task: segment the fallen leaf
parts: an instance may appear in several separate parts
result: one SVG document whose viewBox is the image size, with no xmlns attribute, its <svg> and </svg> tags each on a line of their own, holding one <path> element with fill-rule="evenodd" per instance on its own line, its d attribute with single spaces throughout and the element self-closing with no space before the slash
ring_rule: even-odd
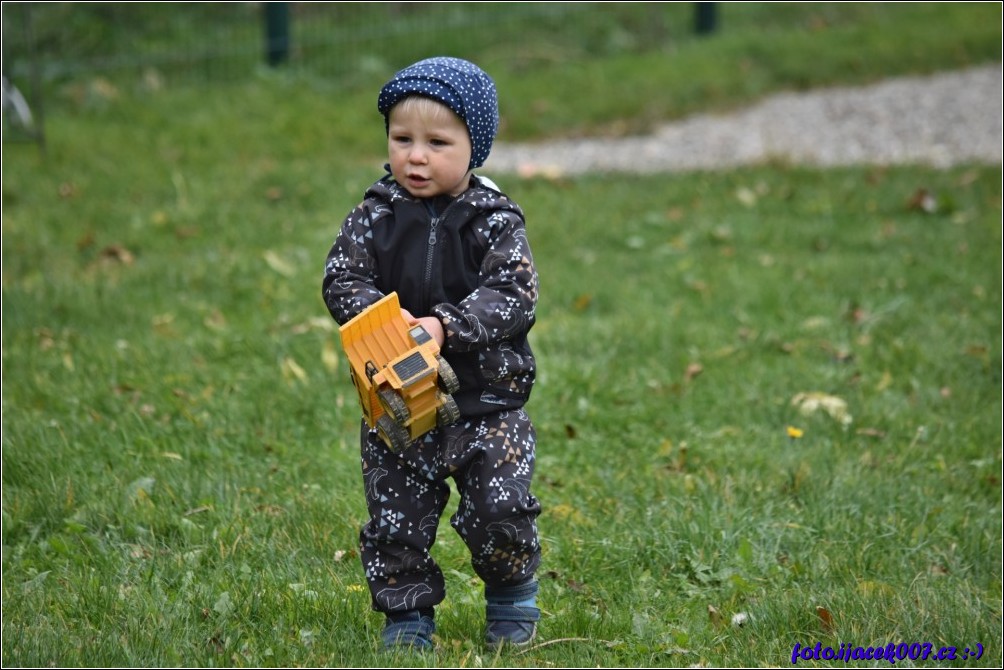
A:
<svg viewBox="0 0 1004 670">
<path fill-rule="evenodd" d="M 172 323 L 175 319 L 175 315 L 171 313 L 165 313 L 152 316 L 151 322 L 154 327 L 161 327 L 166 326 Z"/>
<path fill-rule="evenodd" d="M 747 187 L 741 187 L 735 191 L 735 195 L 737 199 L 742 204 L 747 207 L 752 207 L 756 204 L 758 199 L 756 193 Z"/>
<path fill-rule="evenodd" d="M 134 261 L 134 256 L 130 251 L 121 245 L 114 244 L 108 246 L 101 250 L 100 255 L 102 258 L 121 263 L 124 265 L 132 265 Z"/>
<path fill-rule="evenodd" d="M 327 340 L 322 350 L 322 362 L 328 372 L 333 374 L 337 371 L 339 360 L 336 348 L 330 340 Z"/>
<path fill-rule="evenodd" d="M 320 316 L 318 317 L 313 317 L 304 322 L 294 324 L 291 328 L 292 334 L 302 334 L 316 330 L 320 330 L 324 332 L 330 332 L 335 330 L 337 323 L 331 318 L 327 316 Z"/>
<path fill-rule="evenodd" d="M 810 415 L 822 411 L 846 427 L 853 421 L 849 413 L 846 401 L 838 397 L 819 392 L 803 392 L 795 395 L 792 399 L 791 404 L 799 409 L 803 415 Z"/>
<path fill-rule="evenodd" d="M 703 366 L 697 362 L 693 362 L 687 365 L 684 375 L 685 380 L 689 382 L 698 376 L 703 372 Z"/>
<path fill-rule="evenodd" d="M 152 477 L 147 476 L 138 478 L 128 485 L 129 496 L 134 500 L 148 499 L 156 483 L 156 479 Z"/>
<path fill-rule="evenodd" d="M 586 520 L 582 513 L 576 508 L 567 504 L 559 504 L 550 508 L 550 512 L 553 518 L 556 518 L 562 520 L 570 520 L 577 523 L 584 523 Z"/>
<path fill-rule="evenodd" d="M 714 626 L 719 628 L 722 624 L 722 618 L 720 612 L 713 605 L 709 604 L 707 606 L 707 610 L 710 622 Z"/>
<path fill-rule="evenodd" d="M 278 273 L 286 277 L 292 277 L 295 273 L 294 268 L 288 263 L 280 257 L 273 250 L 269 250 L 263 253 L 263 257 L 269 267 Z"/>
<path fill-rule="evenodd" d="M 89 232 L 77 240 L 76 247 L 79 251 L 83 251 L 89 248 L 94 245 L 95 241 L 95 236 L 93 232 Z"/>
<path fill-rule="evenodd" d="M 686 469 L 688 449 L 688 445 L 685 442 L 680 444 L 678 450 L 678 454 L 674 468 L 676 471 L 681 472 Z"/>
<path fill-rule="evenodd" d="M 288 381 L 298 381 L 303 382 L 307 380 L 307 374 L 301 366 L 291 357 L 286 357 L 281 361 L 281 366 L 283 377 Z"/>
<path fill-rule="evenodd" d="M 822 606 L 816 606 L 816 612 L 822 624 L 824 631 L 831 634 L 835 628 L 835 622 L 833 617 L 829 610 Z"/>
<path fill-rule="evenodd" d="M 217 309 L 213 309 L 203 320 L 204 325 L 211 330 L 220 331 L 226 329 L 226 319 L 222 312 Z"/>
<path fill-rule="evenodd" d="M 152 557 L 152 553 L 149 548 L 139 545 L 130 545 L 130 558 L 145 559 Z"/>
<path fill-rule="evenodd" d="M 907 200 L 907 210 L 913 210 L 922 211 L 926 213 L 933 213 L 937 211 L 938 205 L 937 197 L 925 188 L 920 188 Z"/>
<path fill-rule="evenodd" d="M 865 580 L 858 583 L 858 591 L 864 595 L 869 596 L 889 596 L 895 594 L 895 589 L 888 584 L 882 582 L 871 580 Z"/>
</svg>

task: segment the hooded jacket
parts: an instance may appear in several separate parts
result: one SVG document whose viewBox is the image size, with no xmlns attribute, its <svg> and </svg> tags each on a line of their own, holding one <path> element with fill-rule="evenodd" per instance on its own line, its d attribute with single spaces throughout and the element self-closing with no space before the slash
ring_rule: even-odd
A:
<svg viewBox="0 0 1004 670">
<path fill-rule="evenodd" d="M 535 378 L 535 360 L 526 336 L 534 323 L 539 282 L 527 239 L 522 209 L 485 179 L 472 176 L 470 188 L 454 199 L 447 197 L 428 200 L 416 199 L 388 175 L 368 188 L 361 203 L 348 214 L 328 255 L 321 291 L 330 314 L 342 325 L 388 293 L 397 291 L 402 306 L 416 316 L 434 315 L 443 323 L 445 338 L 442 354 L 459 377 L 461 387 L 453 396 L 465 417 L 520 407 L 528 400 Z"/>
</svg>

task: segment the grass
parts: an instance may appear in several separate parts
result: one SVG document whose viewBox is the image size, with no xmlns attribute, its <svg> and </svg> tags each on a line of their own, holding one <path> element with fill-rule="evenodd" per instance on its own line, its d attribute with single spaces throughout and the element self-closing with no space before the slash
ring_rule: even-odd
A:
<svg viewBox="0 0 1004 670">
<path fill-rule="evenodd" d="M 434 553 L 447 574 L 449 597 L 437 613 L 440 649 L 435 659 L 389 656 L 376 650 L 380 618 L 371 612 L 355 547 L 364 515 L 355 438 L 358 414 L 334 327 L 319 297 L 321 265 L 338 224 L 377 172 L 381 137 L 369 90 L 332 96 L 333 88 L 304 74 L 269 73 L 218 87 L 172 86 L 145 92 L 119 81 L 113 89 L 69 83 L 48 116 L 46 154 L 29 145 L 5 145 L 3 188 L 3 666 L 546 666 L 789 665 L 793 646 L 918 642 L 986 648 L 983 659 L 952 664 L 993 666 L 1001 663 L 1001 167 L 814 169 L 772 165 L 718 173 L 541 180 L 498 179 L 525 209 L 543 288 L 538 324 L 531 335 L 542 373 L 530 405 L 541 439 L 536 492 L 543 502 L 542 644 L 526 653 L 493 655 L 481 645 L 482 598 L 461 540 L 445 526 Z M 687 57 L 666 65 L 681 82 L 688 67 L 717 77 L 721 44 L 694 42 Z M 529 95 L 553 85 L 556 66 L 538 63 L 499 87 Z M 846 401 L 849 425 L 822 411 L 803 415 L 791 401 L 809 391 Z M 588 65 L 610 75 L 643 67 L 649 56 L 610 55 Z M 862 59 L 862 79 L 894 74 L 907 56 Z M 581 105 L 569 127 L 602 128 L 616 113 Z M 805 64 L 803 85 L 832 83 L 822 66 L 818 81 Z M 933 208 L 912 206 L 922 188 L 935 197 Z M 781 82 L 782 62 L 770 61 L 768 79 Z M 960 65 L 984 61 L 959 46 Z M 519 134 L 547 133 L 548 121 Z M 737 41 L 756 39 L 735 27 Z"/>
</svg>

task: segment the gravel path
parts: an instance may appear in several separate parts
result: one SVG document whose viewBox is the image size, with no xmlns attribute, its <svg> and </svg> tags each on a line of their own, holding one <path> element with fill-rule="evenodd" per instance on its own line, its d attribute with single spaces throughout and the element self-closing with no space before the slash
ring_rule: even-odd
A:
<svg viewBox="0 0 1004 670">
<path fill-rule="evenodd" d="M 702 114 L 663 126 L 650 136 L 569 140 L 535 144 L 497 144 L 485 166 L 486 172 L 559 175 L 595 171 L 656 172 L 725 168 L 774 160 L 818 166 L 913 163 L 944 167 L 963 162 L 1002 163 L 1002 67 L 997 64 L 930 76 L 894 79 L 862 88 L 835 88 L 771 96 L 743 111 L 722 115 Z"/>
</svg>

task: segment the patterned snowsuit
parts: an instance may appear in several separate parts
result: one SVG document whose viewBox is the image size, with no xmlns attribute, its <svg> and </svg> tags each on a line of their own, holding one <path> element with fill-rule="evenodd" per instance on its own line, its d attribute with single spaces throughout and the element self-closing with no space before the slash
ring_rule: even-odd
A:
<svg viewBox="0 0 1004 670">
<path fill-rule="evenodd" d="M 524 407 L 535 380 L 535 361 L 526 337 L 535 320 L 537 279 L 521 209 L 504 195 L 474 177 L 469 189 L 456 198 L 416 199 L 388 176 L 373 185 L 346 219 L 328 256 L 322 291 L 331 315 L 342 324 L 391 291 L 397 291 L 403 308 L 418 316 L 433 314 L 442 321 L 446 338 L 442 352 L 462 383 L 454 395 L 463 416 L 456 424 L 429 432 L 397 456 L 363 423 L 360 440 L 363 475 L 370 518 L 360 532 L 361 555 L 375 610 L 386 612 L 432 607 L 445 598 L 442 572 L 429 554 L 449 495 L 446 477 L 453 477 L 462 498 L 451 522 L 471 551 L 473 568 L 488 586 L 505 586 L 531 579 L 539 563 L 540 549 L 535 520 L 541 507 L 530 491 L 535 458 L 535 432 Z"/>
</svg>

